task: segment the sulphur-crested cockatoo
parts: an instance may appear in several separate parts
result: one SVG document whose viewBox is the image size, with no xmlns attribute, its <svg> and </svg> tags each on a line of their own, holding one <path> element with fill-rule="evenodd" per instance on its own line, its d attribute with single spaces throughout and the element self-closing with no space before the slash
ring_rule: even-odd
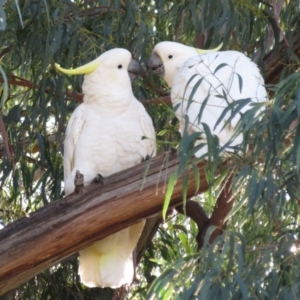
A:
<svg viewBox="0 0 300 300">
<path fill-rule="evenodd" d="M 264 85 L 264 81 L 256 64 L 242 53 L 235 51 L 230 51 L 216 52 L 220 49 L 206 50 L 201 50 L 178 43 L 166 41 L 157 44 L 154 48 L 153 53 L 148 62 L 148 66 L 156 75 L 162 75 L 167 84 L 171 89 L 171 98 L 175 113 L 180 122 L 180 131 L 182 136 L 186 127 L 189 135 L 195 132 L 203 132 L 204 130 L 202 123 L 206 123 L 212 134 L 218 136 L 219 140 L 219 145 L 223 150 L 230 151 L 234 151 L 231 147 L 243 143 L 243 133 L 236 134 L 235 129 L 241 117 L 241 114 L 252 108 L 251 102 L 265 102 L 267 99 L 267 93 Z M 202 144 L 206 145 L 195 153 L 198 158 L 208 152 L 206 136 L 202 134 L 200 140 L 195 144 Z M 233 113 L 232 104 L 239 104 L 240 109 L 238 113 Z M 227 106 L 230 110 L 223 112 Z M 189 123 L 187 127 L 185 124 L 187 119 Z M 263 111 L 263 104 L 259 108 Z M 218 120 L 222 115 L 222 121 Z"/>
<path fill-rule="evenodd" d="M 155 132 L 152 121 L 142 104 L 135 98 L 132 91 L 130 79 L 136 75 L 139 70 L 139 66 L 131 57 L 130 52 L 124 49 L 114 49 L 104 53 L 92 62 L 76 69 L 66 70 L 57 65 L 57 69 L 66 74 L 85 74 L 82 88 L 84 96 L 83 103 L 76 108 L 71 117 L 67 127 L 64 148 L 64 173 L 65 193 L 70 195 L 74 190 L 74 177 L 77 170 L 84 175 L 84 185 L 90 184 L 98 173 L 105 177 L 138 164 L 148 156 L 154 156 L 156 152 Z M 79 272 L 82 283 L 89 287 L 95 286 L 116 288 L 132 282 L 134 271 L 132 252 L 134 251 L 144 225 L 144 220 L 130 227 L 109 236 L 80 251 L 80 259 Z"/>
</svg>

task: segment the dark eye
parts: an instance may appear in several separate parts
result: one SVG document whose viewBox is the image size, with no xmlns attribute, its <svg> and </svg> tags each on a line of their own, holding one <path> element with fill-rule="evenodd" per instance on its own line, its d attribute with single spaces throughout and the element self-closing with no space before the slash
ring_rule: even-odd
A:
<svg viewBox="0 0 300 300">
<path fill-rule="evenodd" d="M 173 55 L 169 55 L 168 58 L 171 59 L 173 58 Z"/>
<path fill-rule="evenodd" d="M 117 68 L 122 69 L 122 65 L 121 64 L 117 66 L 119 67 Z"/>
</svg>

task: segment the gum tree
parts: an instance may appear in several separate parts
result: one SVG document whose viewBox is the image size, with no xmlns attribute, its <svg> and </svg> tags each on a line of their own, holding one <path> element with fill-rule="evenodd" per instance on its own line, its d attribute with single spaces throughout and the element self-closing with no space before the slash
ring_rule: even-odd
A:
<svg viewBox="0 0 300 300">
<path fill-rule="evenodd" d="M 4 299 L 148 299 L 296 299 L 299 294 L 299 203 L 300 129 L 299 125 L 300 89 L 299 61 L 300 53 L 300 8 L 297 0 L 244 1 L 240 0 L 158 1 L 10 1 L 0 0 L 0 79 L 1 113 L 0 117 L 1 147 L 0 151 L 1 177 L 0 221 L 3 228 L 43 207 L 46 209 L 63 196 L 63 143 L 66 124 L 73 110 L 82 100 L 81 88 L 82 76 L 71 77 L 58 74 L 53 67 L 56 61 L 65 67 L 76 67 L 90 61 L 108 49 L 122 47 L 129 49 L 135 59 L 139 60 L 144 70 L 141 78 L 133 84 L 135 96 L 144 103 L 155 125 L 160 153 L 177 150 L 178 168 L 165 185 L 166 197 L 172 199 L 171 191 L 178 175 L 182 177 L 181 188 L 184 205 L 165 211 L 165 222 L 160 213 L 149 220 L 148 231 L 140 241 L 137 273 L 138 279 L 134 285 L 115 291 L 100 288 L 88 289 L 81 285 L 77 274 L 78 264 L 76 254 L 48 268 L 15 290 L 6 295 Z M 221 161 L 215 146 L 210 155 L 215 159 L 204 162 L 202 170 L 195 168 L 200 162 L 192 158 L 191 142 L 188 136 L 180 139 L 177 122 L 170 104 L 169 91 L 165 84 L 146 70 L 145 63 L 156 43 L 164 40 L 172 40 L 202 48 L 213 48 L 223 42 L 223 50 L 233 49 L 245 53 L 257 63 L 265 79 L 270 100 L 260 122 L 252 122 L 251 115 L 244 117 L 242 126 L 249 148 L 245 147 L 243 155 L 233 155 Z M 192 176 L 197 187 L 207 182 L 209 186 L 190 201 L 186 190 Z M 208 140 L 215 144 L 216 138 L 208 135 Z"/>
</svg>

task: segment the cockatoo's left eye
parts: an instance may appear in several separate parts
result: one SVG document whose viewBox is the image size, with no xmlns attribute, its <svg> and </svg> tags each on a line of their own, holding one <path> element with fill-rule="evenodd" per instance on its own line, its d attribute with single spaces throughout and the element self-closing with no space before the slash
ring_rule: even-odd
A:
<svg viewBox="0 0 300 300">
<path fill-rule="evenodd" d="M 173 55 L 169 55 L 168 58 L 171 59 L 173 58 Z"/>
<path fill-rule="evenodd" d="M 117 68 L 122 69 L 122 65 L 121 64 L 117 66 L 119 67 Z"/>
</svg>

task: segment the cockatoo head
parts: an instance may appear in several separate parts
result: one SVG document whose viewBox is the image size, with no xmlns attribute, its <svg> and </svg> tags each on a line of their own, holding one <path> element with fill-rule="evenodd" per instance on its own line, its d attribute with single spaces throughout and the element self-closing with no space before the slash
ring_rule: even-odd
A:
<svg viewBox="0 0 300 300">
<path fill-rule="evenodd" d="M 55 63 L 55 68 L 63 73 L 70 75 L 87 74 L 95 73 L 99 69 L 106 69 L 106 71 L 112 71 L 116 73 L 124 71 L 124 70 L 128 72 L 130 79 L 133 80 L 139 75 L 140 69 L 139 64 L 134 60 L 133 60 L 129 51 L 125 49 L 120 48 L 116 48 L 106 52 L 102 54 L 96 59 L 91 62 L 84 65 L 75 69 L 67 69 L 61 68 L 59 64 Z"/>
<path fill-rule="evenodd" d="M 98 102 L 103 100 L 103 97 L 110 97 L 111 101 L 115 99 L 115 95 L 123 93 L 132 94 L 130 80 L 134 80 L 139 75 L 140 69 L 139 64 L 131 58 L 131 54 L 127 49 L 116 48 L 105 52 L 89 63 L 75 69 L 63 69 L 57 64 L 55 64 L 55 68 L 63 73 L 70 75 L 85 74 L 82 86 L 82 90 L 84 95 L 84 102 L 96 101 Z"/>
<path fill-rule="evenodd" d="M 186 60 L 193 56 L 198 55 L 205 54 L 205 53 L 218 51 L 222 46 L 222 44 L 215 49 L 209 50 L 205 50 L 199 49 L 181 44 L 176 42 L 165 41 L 157 44 L 153 49 L 153 53 L 149 59 L 147 64 L 148 68 L 152 70 L 154 74 L 163 76 L 164 79 L 171 88 L 173 81 L 175 75 L 177 71 L 183 64 Z"/>
<path fill-rule="evenodd" d="M 128 50 L 120 48 L 117 48 L 107 51 L 91 62 L 84 65 L 75 69 L 65 69 L 61 68 L 58 64 L 55 64 L 56 69 L 66 74 L 70 75 L 85 74 L 84 80 L 82 88 L 84 93 L 87 94 L 99 93 L 99 92 L 103 86 L 108 87 L 113 87 L 114 83 L 117 82 L 126 87 L 130 86 L 130 80 L 134 80 L 139 75 L 140 69 L 139 64 L 134 60 L 132 58 L 131 54 Z"/>
</svg>

